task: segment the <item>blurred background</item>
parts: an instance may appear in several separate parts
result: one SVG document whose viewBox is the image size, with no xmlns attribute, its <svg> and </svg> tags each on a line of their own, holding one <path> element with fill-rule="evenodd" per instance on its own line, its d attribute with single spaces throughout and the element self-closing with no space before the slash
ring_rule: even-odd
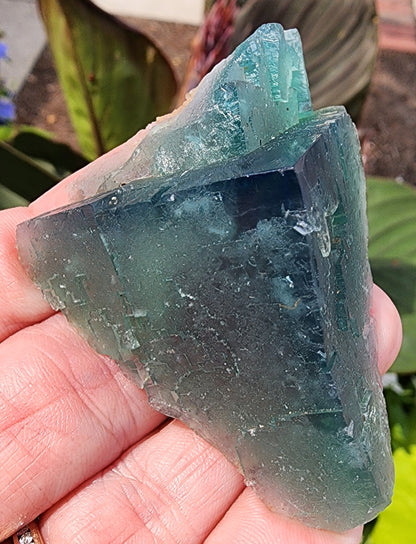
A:
<svg viewBox="0 0 416 544">
<path fill-rule="evenodd" d="M 416 51 L 415 27 L 411 0 L 378 0 L 376 4 L 378 12 L 379 51 L 368 94 L 358 124 L 362 141 L 367 174 L 391 177 L 416 185 L 416 148 L 413 137 L 416 125 L 416 101 L 414 90 L 416 86 L 415 57 Z M 79 145 L 68 114 L 67 108 L 54 66 L 46 35 L 36 4 L 36 0 L 0 0 L 0 29 L 4 34 L 3 40 L 7 45 L 10 62 L 1 62 L 0 76 L 14 95 L 17 122 L 37 126 L 54 134 L 60 140 L 79 150 Z M 182 81 L 190 58 L 192 40 L 203 18 L 204 0 L 97 0 L 96 4 L 111 13 L 116 13 L 131 26 L 149 36 L 169 58 L 178 80 Z"/>
<path fill-rule="evenodd" d="M 369 254 L 375 281 L 387 291 L 398 307 L 404 324 L 404 342 L 399 358 L 384 381 L 397 474 L 397 480 L 393 504 L 365 529 L 364 540 L 368 544 L 414 544 L 416 540 L 416 93 L 416 1 L 403 0 L 96 0 L 0 0 L 0 208 L 27 204 L 64 177 L 125 140 L 156 117 L 172 110 L 212 67 L 264 22 L 279 22 L 286 28 L 298 27 L 303 41 L 314 108 L 344 103 L 357 125 L 368 184 Z"/>
</svg>

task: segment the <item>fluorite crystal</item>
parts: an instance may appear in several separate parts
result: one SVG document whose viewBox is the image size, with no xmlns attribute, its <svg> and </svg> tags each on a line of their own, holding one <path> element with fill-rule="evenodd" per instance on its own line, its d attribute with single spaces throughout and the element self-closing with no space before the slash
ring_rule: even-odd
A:
<svg viewBox="0 0 416 544">
<path fill-rule="evenodd" d="M 18 230 L 18 246 L 22 262 L 51 305 L 63 311 L 94 347 L 127 366 L 147 392 L 151 404 L 166 415 L 179 418 L 224 453 L 272 510 L 287 514 L 313 526 L 342 531 L 371 519 L 389 503 L 394 481 L 385 408 L 376 363 L 373 325 L 369 312 L 372 285 L 366 250 L 365 186 L 356 131 L 342 106 L 312 112 L 297 31 L 284 31 L 276 24 L 261 28 L 208 76 L 181 111 L 153 126 L 125 166 L 107 178 L 90 182 L 84 192 L 98 191 L 99 195 L 23 223 Z"/>
</svg>

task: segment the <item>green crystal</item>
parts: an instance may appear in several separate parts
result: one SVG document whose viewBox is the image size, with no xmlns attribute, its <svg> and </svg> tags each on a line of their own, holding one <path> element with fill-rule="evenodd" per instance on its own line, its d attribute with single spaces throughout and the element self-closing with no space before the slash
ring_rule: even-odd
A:
<svg viewBox="0 0 416 544">
<path fill-rule="evenodd" d="M 261 32 L 255 34 L 235 51 L 232 55 L 220 63 L 201 83 L 189 102 L 172 116 L 165 116 L 151 127 L 147 136 L 123 167 L 102 179 L 82 177 L 81 185 L 74 187 L 72 192 L 78 199 L 93 196 L 138 179 L 171 175 L 181 175 L 186 171 L 229 160 L 253 151 L 297 123 L 302 116 L 310 115 L 312 107 L 300 39 L 297 30 L 284 31 L 280 25 L 264 25 Z"/>
<path fill-rule="evenodd" d="M 369 312 L 372 285 L 366 250 L 365 185 L 356 130 L 342 106 L 312 113 L 297 31 L 283 31 L 279 25 L 267 25 L 246 41 L 200 85 L 193 98 L 177 115 L 154 125 L 125 166 L 106 179 L 88 183 L 85 192 L 98 191 L 97 196 L 28 221 L 18 227 L 18 247 L 23 264 L 54 308 L 61 309 L 95 348 L 122 363 L 146 390 L 151 405 L 167 415 L 179 418 L 224 453 L 272 510 L 287 514 L 313 526 L 342 531 L 374 518 L 391 500 L 393 472 L 385 407 L 376 362 L 374 327 Z"/>
</svg>

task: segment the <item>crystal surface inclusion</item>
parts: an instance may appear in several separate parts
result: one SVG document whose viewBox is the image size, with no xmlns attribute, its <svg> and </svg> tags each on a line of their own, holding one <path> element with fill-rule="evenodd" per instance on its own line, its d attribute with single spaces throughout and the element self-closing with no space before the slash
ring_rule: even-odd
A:
<svg viewBox="0 0 416 544">
<path fill-rule="evenodd" d="M 169 416 L 177 417 L 224 453 L 272 510 L 292 516 L 312 526 L 342 531 L 371 519 L 391 501 L 393 473 L 385 408 L 376 363 L 373 324 L 369 314 L 371 280 L 366 251 L 365 184 L 355 126 L 341 106 L 312 112 L 298 33 L 266 24 L 208 76 L 181 110 L 153 125 L 128 162 L 106 179 L 89 181 L 82 190 L 87 199 L 26 222 L 18 227 L 18 244 L 21 261 L 53 307 L 62 311 L 96 349 L 122 363 L 146 390 L 152 406 Z"/>
</svg>

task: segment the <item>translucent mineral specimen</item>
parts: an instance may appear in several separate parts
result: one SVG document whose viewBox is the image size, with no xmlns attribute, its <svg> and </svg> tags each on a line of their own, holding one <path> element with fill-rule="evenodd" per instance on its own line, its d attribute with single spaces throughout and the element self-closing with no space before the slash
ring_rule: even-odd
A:
<svg viewBox="0 0 416 544">
<path fill-rule="evenodd" d="M 296 30 L 285 31 L 278 25 L 264 25 L 261 32 L 255 34 L 231 56 L 220 63 L 201 83 L 185 106 L 152 124 L 147 136 L 136 149 L 129 161 L 105 179 L 82 179 L 82 184 L 72 188 L 71 195 L 78 199 L 92 196 L 115 188 L 128 182 L 153 176 L 180 175 L 187 171 L 241 156 L 259 147 L 298 122 L 301 117 L 310 114 L 312 107 L 299 34 Z"/>
<path fill-rule="evenodd" d="M 39 217 L 18 226 L 18 245 L 22 261 L 53 307 L 62 310 L 96 349 L 109 355 L 131 369 L 156 409 L 181 420 L 228 456 L 269 507 L 317 527 L 343 531 L 375 517 L 390 501 L 393 479 L 388 427 L 376 361 L 373 325 L 369 313 L 372 283 L 366 254 L 365 184 L 355 128 L 342 106 L 312 113 L 297 33 L 270 24 L 262 28 L 211 74 L 179 113 L 155 124 L 125 167 L 106 180 L 96 181 L 97 196 Z"/>
</svg>

